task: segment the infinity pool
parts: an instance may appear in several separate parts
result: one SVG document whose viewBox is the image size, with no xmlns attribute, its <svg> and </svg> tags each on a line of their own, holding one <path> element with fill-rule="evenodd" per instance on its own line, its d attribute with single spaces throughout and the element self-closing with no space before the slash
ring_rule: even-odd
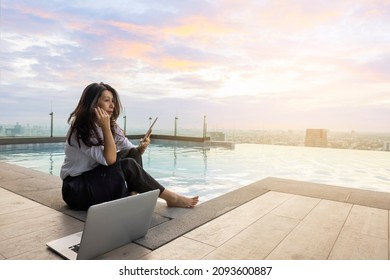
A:
<svg viewBox="0 0 390 280">
<path fill-rule="evenodd" d="M 212 198 L 267 177 L 275 177 L 364 189 L 390 192 L 390 152 L 299 147 L 252 144 L 236 144 L 234 149 L 219 147 L 204 147 L 199 144 L 189 144 L 165 142 L 151 144 L 143 156 L 144 168 L 163 185 L 177 192 L 187 195 L 200 195 L 203 202 Z M 0 160 L 58 176 L 64 156 L 63 151 L 64 147 L 63 143 L 50 144 L 14 145 L 0 146 Z"/>
</svg>

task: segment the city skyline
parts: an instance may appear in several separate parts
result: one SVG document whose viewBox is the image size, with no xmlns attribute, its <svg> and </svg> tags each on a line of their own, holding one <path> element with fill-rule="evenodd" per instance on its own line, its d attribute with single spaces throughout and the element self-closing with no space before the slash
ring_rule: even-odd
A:
<svg viewBox="0 0 390 280">
<path fill-rule="evenodd" d="M 1 99 L 0 122 L 6 124 L 50 124 L 49 113 L 53 111 L 56 125 L 65 125 L 70 112 L 74 109 L 85 86 L 92 82 L 107 82 L 119 91 L 127 119 L 127 127 L 147 128 L 149 117 L 159 116 L 158 127 L 164 129 L 171 128 L 176 115 L 184 128 L 200 128 L 206 115 L 209 130 L 228 129 L 294 129 L 321 128 L 340 131 L 390 132 L 390 95 L 390 1 L 345 0 L 339 1 L 157 1 L 17 1 L 2 0 L 1 5 Z M 123 125 L 122 114 L 117 123 Z"/>
</svg>

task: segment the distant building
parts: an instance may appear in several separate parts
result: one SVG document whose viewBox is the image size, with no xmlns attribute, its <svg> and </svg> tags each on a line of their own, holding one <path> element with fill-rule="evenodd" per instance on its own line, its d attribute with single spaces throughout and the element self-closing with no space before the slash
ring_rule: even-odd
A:
<svg viewBox="0 0 390 280">
<path fill-rule="evenodd" d="M 305 146 L 312 147 L 326 147 L 328 146 L 327 131 L 326 129 L 306 129 Z"/>
<path fill-rule="evenodd" d="M 210 136 L 210 140 L 215 141 L 225 141 L 225 134 L 222 132 L 208 132 L 209 136 Z"/>
<path fill-rule="evenodd" d="M 386 151 L 390 151 L 390 142 L 384 142 L 384 145 L 383 150 Z"/>
<path fill-rule="evenodd" d="M 22 127 L 18 122 L 14 127 L 10 128 L 5 128 L 5 135 L 8 136 L 21 136 L 23 132 L 22 129 Z"/>
</svg>

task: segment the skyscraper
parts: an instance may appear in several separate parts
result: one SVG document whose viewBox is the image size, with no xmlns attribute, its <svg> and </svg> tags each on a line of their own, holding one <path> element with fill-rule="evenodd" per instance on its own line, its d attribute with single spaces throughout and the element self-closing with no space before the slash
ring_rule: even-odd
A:
<svg viewBox="0 0 390 280">
<path fill-rule="evenodd" d="M 328 145 L 327 134 L 327 130 L 325 129 L 306 129 L 305 146 L 314 147 L 327 147 Z"/>
</svg>

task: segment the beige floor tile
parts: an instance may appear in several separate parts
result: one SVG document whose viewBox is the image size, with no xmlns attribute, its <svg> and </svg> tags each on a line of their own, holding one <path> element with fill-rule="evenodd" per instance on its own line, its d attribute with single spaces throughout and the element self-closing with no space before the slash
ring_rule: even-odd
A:
<svg viewBox="0 0 390 280">
<path fill-rule="evenodd" d="M 39 250 L 46 247 L 46 243 L 48 242 L 82 230 L 83 228 L 83 224 L 82 222 L 69 217 L 68 216 L 69 221 L 65 223 L 59 223 L 53 226 L 43 228 L 37 231 L 35 231 L 21 235 L 16 236 L 2 241 L 0 241 L 0 254 L 7 258 L 15 258 L 16 256 Z"/>
<path fill-rule="evenodd" d="M 268 214 L 250 226 L 223 244 L 204 258 L 205 259 L 225 259 L 248 260 L 264 259 L 293 229 L 299 222 L 299 220 L 272 214 Z"/>
<path fill-rule="evenodd" d="M 6 225 L 17 224 L 21 222 L 21 221 L 25 222 L 29 220 L 39 218 L 43 216 L 55 213 L 56 211 L 47 207 L 38 204 L 38 205 L 34 206 L 30 208 L 22 209 L 16 211 L 3 214 L 0 214 L 0 227 Z"/>
<path fill-rule="evenodd" d="M 352 208 L 347 220 L 344 226 L 343 230 L 354 231 L 363 234 L 384 239 L 387 239 L 389 230 L 388 223 L 388 215 L 389 211 L 387 210 L 374 208 L 363 206 L 358 205 L 354 205 Z"/>
<path fill-rule="evenodd" d="M 40 204 L 31 200 L 25 198 L 21 196 L 9 192 L 3 197 L 2 195 L 0 202 L 0 215 L 2 214 L 11 213 L 19 210 L 31 208 L 40 205 Z"/>
<path fill-rule="evenodd" d="M 0 197 L 3 198 L 1 199 L 6 198 L 10 196 L 15 195 L 15 194 L 1 187 L 0 188 Z M 0 202 L 1 204 L 1 200 Z"/>
<path fill-rule="evenodd" d="M 321 199 L 309 197 L 304 196 L 292 195 L 292 197 L 279 206 L 272 211 L 273 214 L 292 218 L 302 220 L 321 200 Z"/>
<path fill-rule="evenodd" d="M 357 232 L 351 231 L 343 231 L 340 235 L 328 259 L 341 260 L 387 260 L 389 251 L 388 250 L 388 240 L 363 234 Z"/>
<path fill-rule="evenodd" d="M 184 237 L 179 237 L 179 238 L 159 248 L 148 254 L 141 259 L 146 260 L 155 260 L 159 259 L 166 260 L 199 260 L 216 248 L 215 247 Z"/>
<path fill-rule="evenodd" d="M 63 225 L 69 223 L 71 218 L 59 212 L 49 209 L 51 213 L 39 217 L 33 218 L 26 220 L 21 220 L 17 223 L 0 226 L 0 242 L 14 237 L 20 236 L 54 226 Z"/>
<path fill-rule="evenodd" d="M 225 214 L 186 234 L 185 237 L 216 247 L 220 246 L 235 235 L 240 232 L 259 219 L 277 207 L 292 196 L 288 194 L 269 192 Z"/>
<path fill-rule="evenodd" d="M 303 259 L 307 260 L 312 259 L 316 259 L 323 260 L 327 258 L 339 234 L 352 206 L 349 204 L 325 200 L 322 200 L 304 219 L 270 254 L 267 258 L 277 260 L 288 259 L 292 260 L 297 259 Z"/>
<path fill-rule="evenodd" d="M 389 259 L 389 253 L 388 246 L 389 242 L 388 237 L 389 233 L 388 214 L 388 210 L 379 209 L 356 205 L 354 205 L 329 257 L 331 259 L 361 259 L 365 260 L 378 259 Z"/>
<path fill-rule="evenodd" d="M 238 234 L 207 256 L 205 257 L 208 259 L 264 259 L 287 235 L 298 223 L 302 219 L 322 200 L 319 199 L 295 195 L 291 195 L 289 199 L 284 202 L 277 207 L 269 214 L 260 219 L 252 225 Z"/>
<path fill-rule="evenodd" d="M 18 255 L 13 258 L 9 258 L 12 260 L 12 259 L 19 260 L 65 260 L 61 256 L 56 253 L 45 246 L 41 246 L 35 250 L 31 251 Z"/>
</svg>

